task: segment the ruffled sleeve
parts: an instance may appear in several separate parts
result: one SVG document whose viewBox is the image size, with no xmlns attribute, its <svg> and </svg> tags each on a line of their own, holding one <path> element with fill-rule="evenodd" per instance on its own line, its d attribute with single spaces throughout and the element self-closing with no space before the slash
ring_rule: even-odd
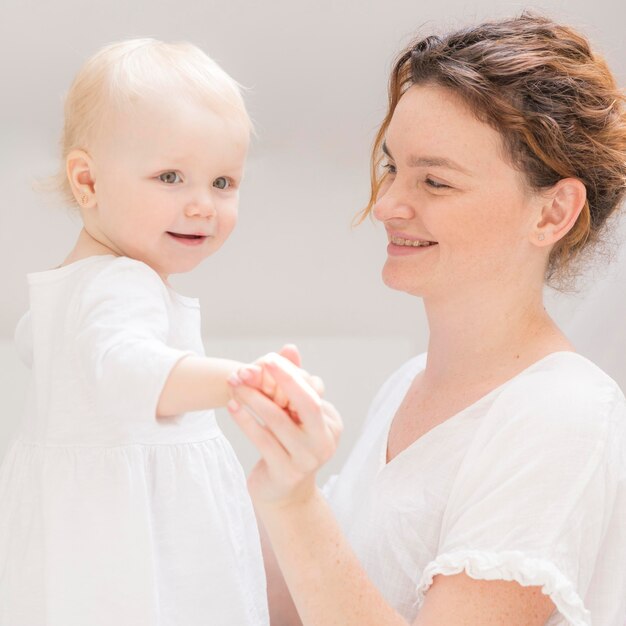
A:
<svg viewBox="0 0 626 626">
<path fill-rule="evenodd" d="M 170 371 L 181 358 L 194 353 L 169 346 L 170 324 L 167 306 L 168 292 L 160 277 L 148 265 L 123 257 L 114 260 L 89 279 L 77 307 L 75 345 L 78 362 L 96 405 L 95 409 L 104 418 L 154 419 L 159 397 Z"/>
<path fill-rule="evenodd" d="M 525 586 L 540 586 L 552 600 L 561 616 L 572 626 L 588 626 L 591 622 L 590 612 L 583 601 L 608 527 L 613 521 L 616 494 L 621 480 L 618 474 L 619 456 L 626 450 L 624 430 L 625 415 L 624 398 L 616 385 L 563 383 L 542 373 L 539 378 L 529 375 L 500 393 L 485 417 L 460 469 L 444 516 L 438 554 L 426 567 L 419 582 L 418 595 L 420 605 L 435 576 L 465 572 L 474 579 L 515 581 Z"/>
</svg>

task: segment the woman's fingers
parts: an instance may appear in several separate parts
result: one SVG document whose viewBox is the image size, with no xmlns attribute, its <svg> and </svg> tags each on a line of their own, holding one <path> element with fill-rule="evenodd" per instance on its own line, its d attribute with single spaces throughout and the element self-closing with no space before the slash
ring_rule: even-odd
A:
<svg viewBox="0 0 626 626">
<path fill-rule="evenodd" d="M 336 408 L 330 403 L 322 399 L 322 405 L 324 414 L 326 417 L 326 422 L 334 437 L 337 443 L 343 430 L 343 423 L 340 415 Z"/>
<path fill-rule="evenodd" d="M 287 468 L 290 464 L 290 455 L 273 434 L 260 422 L 258 417 L 250 410 L 243 406 L 235 400 L 231 400 L 227 405 L 227 409 L 237 424 L 259 451 L 262 457 L 271 465 L 278 468 L 282 467 Z"/>
<path fill-rule="evenodd" d="M 261 453 L 263 459 L 255 468 L 249 479 L 250 490 L 259 501 L 283 503 L 307 496 L 315 490 L 315 473 L 335 452 L 341 428 L 341 419 L 333 406 L 321 399 L 314 389 L 303 377 L 301 370 L 291 362 L 278 355 L 264 357 L 261 367 L 274 381 L 276 390 L 283 392 L 288 403 L 284 408 L 278 405 L 275 398 L 268 398 L 259 387 L 253 388 L 239 380 L 231 382 L 234 400 L 229 405 L 229 411 L 239 426 Z"/>
<path fill-rule="evenodd" d="M 258 359 L 254 363 L 241 368 L 231 378 L 231 384 L 236 384 L 240 381 L 251 387 L 259 389 L 283 408 L 288 407 L 288 399 L 284 390 L 277 385 L 275 380 L 265 365 L 272 362 L 280 363 L 294 375 L 300 375 L 316 394 L 322 397 L 324 393 L 324 384 L 321 378 L 312 375 L 300 368 L 301 359 L 297 347 L 291 343 L 282 347 L 280 353 L 270 353 Z"/>
<path fill-rule="evenodd" d="M 242 382 L 254 388 L 261 389 L 263 382 L 263 367 L 260 365 L 254 364 L 250 364 L 241 368 L 229 377 L 229 382 L 232 386 Z"/>
<path fill-rule="evenodd" d="M 286 344 L 279 350 L 278 354 L 291 362 L 298 367 L 300 367 L 302 361 L 301 356 L 298 349 L 296 345 L 292 344 Z"/>
<path fill-rule="evenodd" d="M 261 365 L 262 360 L 260 359 L 254 363 L 241 368 L 231 377 L 229 381 L 232 385 L 236 385 L 240 381 L 253 388 L 260 390 L 269 398 L 283 408 L 287 406 L 288 401 L 283 391 L 277 387 L 276 382 L 267 369 Z"/>
<path fill-rule="evenodd" d="M 305 428 L 312 432 L 318 432 L 323 426 L 321 399 L 311 386 L 306 382 L 297 370 L 276 359 L 263 363 L 288 398 L 290 408 L 297 412 Z"/>
<path fill-rule="evenodd" d="M 323 381 L 320 377 L 312 375 L 308 375 L 305 371 L 306 376 L 305 377 L 307 381 L 316 393 L 321 397 L 323 397 L 325 391 L 325 387 Z"/>
<path fill-rule="evenodd" d="M 320 466 L 335 454 L 342 427 L 340 415 L 332 405 L 320 399 L 318 395 L 302 379 L 297 370 L 295 371 L 287 365 L 276 361 L 265 364 L 276 381 L 279 387 L 283 389 L 289 399 L 289 408 L 297 413 L 298 418 L 302 423 L 301 429 L 307 436 L 307 442 Z"/>
<path fill-rule="evenodd" d="M 265 426 L 266 430 L 270 431 L 287 452 L 296 465 L 306 471 L 312 471 L 317 468 L 317 461 L 305 434 L 289 415 L 272 401 L 256 390 L 245 386 L 237 386 L 233 392 L 234 398 L 242 407 L 252 415 L 258 416 Z"/>
<path fill-rule="evenodd" d="M 285 504 L 294 498 L 300 499 L 315 491 L 315 460 L 309 455 L 301 455 L 296 463 L 271 431 L 259 423 L 250 408 L 231 400 L 227 406 L 232 417 L 242 431 L 258 449 L 261 455 L 261 459 L 252 470 L 248 478 L 248 486 L 251 494 L 256 502 L 277 503 Z"/>
</svg>

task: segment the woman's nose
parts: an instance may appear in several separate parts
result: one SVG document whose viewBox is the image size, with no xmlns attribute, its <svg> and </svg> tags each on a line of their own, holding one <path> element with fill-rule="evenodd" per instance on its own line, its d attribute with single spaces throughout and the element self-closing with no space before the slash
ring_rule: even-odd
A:
<svg viewBox="0 0 626 626">
<path fill-rule="evenodd" d="M 406 191 L 398 185 L 398 181 L 394 181 L 393 183 L 381 186 L 379 194 L 373 208 L 373 213 L 375 218 L 380 221 L 386 221 L 392 219 L 409 219 L 415 216 L 415 211 Z"/>
</svg>

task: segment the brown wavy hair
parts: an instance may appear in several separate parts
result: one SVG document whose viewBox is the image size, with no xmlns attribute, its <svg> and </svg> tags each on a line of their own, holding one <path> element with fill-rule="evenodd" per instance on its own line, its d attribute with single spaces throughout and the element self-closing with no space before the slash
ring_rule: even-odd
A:
<svg viewBox="0 0 626 626">
<path fill-rule="evenodd" d="M 570 27 L 560 25 L 543 16 L 525 12 L 520 17 L 485 23 L 443 36 L 429 36 L 413 42 L 397 58 L 390 77 L 388 111 L 375 139 L 371 164 L 371 197 L 368 205 L 360 215 L 360 221 L 370 214 L 384 175 L 381 171 L 382 144 L 397 103 L 404 92 L 412 85 L 432 83 L 451 89 L 465 101 L 478 119 L 498 130 L 512 164 L 524 174 L 528 185 L 535 190 L 549 188 L 562 178 L 573 177 L 582 181 L 586 187 L 587 201 L 574 227 L 551 251 L 546 278 L 567 283 L 567 271 L 582 251 L 598 240 L 598 234 L 610 215 L 620 207 L 626 190 L 626 116 L 623 95 L 603 58 L 591 50 L 588 40 Z"/>
</svg>

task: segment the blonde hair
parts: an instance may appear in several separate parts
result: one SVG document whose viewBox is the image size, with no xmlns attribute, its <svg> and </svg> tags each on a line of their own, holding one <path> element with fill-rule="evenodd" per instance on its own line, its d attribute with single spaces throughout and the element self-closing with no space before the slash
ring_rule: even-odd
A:
<svg viewBox="0 0 626 626">
<path fill-rule="evenodd" d="M 106 119 L 106 114 L 133 104 L 147 96 L 167 97 L 168 92 L 190 96 L 218 114 L 244 126 L 249 132 L 253 128 L 244 104 L 239 85 L 220 66 L 197 47 L 187 42 L 167 43 L 153 39 L 132 39 L 106 45 L 84 63 L 77 74 L 66 96 L 64 110 L 64 125 L 61 140 L 62 167 L 52 185 L 70 205 L 77 205 L 65 172 L 65 160 L 72 149 L 86 149 L 102 127 Z"/>
</svg>

